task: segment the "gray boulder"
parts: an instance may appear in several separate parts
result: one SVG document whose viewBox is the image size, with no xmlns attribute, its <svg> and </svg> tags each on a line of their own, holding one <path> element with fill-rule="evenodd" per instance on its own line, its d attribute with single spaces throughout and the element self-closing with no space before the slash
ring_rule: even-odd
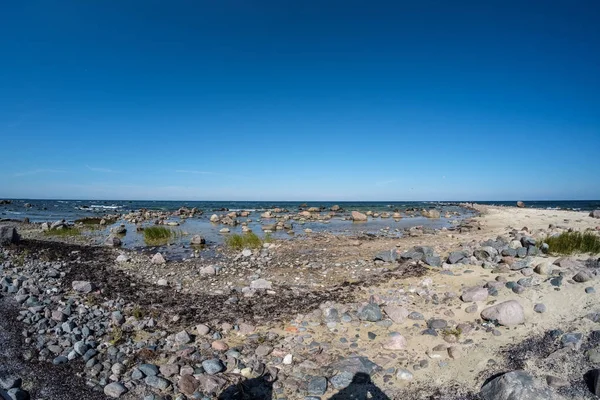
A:
<svg viewBox="0 0 600 400">
<path fill-rule="evenodd" d="M 377 304 L 369 303 L 361 309 L 358 313 L 358 317 L 362 320 L 373 322 L 376 322 L 381 320 L 383 316 L 380 308 Z"/>
<path fill-rule="evenodd" d="M 425 257 L 425 263 L 430 266 L 435 267 L 439 267 L 443 264 L 442 263 L 441 257 L 437 256 L 429 256 Z"/>
<path fill-rule="evenodd" d="M 20 238 L 15 227 L 13 226 L 1 226 L 0 229 L 0 245 L 2 245 L 15 244 L 19 242 Z"/>
<path fill-rule="evenodd" d="M 374 260 L 379 260 L 390 263 L 395 262 L 397 259 L 397 253 L 396 249 L 393 249 L 389 250 L 380 252 L 375 255 Z"/>
<path fill-rule="evenodd" d="M 489 260 L 491 259 L 498 254 L 498 252 L 494 247 L 488 246 L 484 246 L 479 249 L 475 250 L 473 254 L 479 260 Z"/>
<path fill-rule="evenodd" d="M 191 245 L 204 245 L 206 242 L 205 238 L 203 236 L 199 235 L 194 235 L 190 241 Z"/>
<path fill-rule="evenodd" d="M 461 251 L 454 251 L 449 254 L 447 261 L 450 264 L 454 264 L 458 263 L 462 260 L 467 257 L 467 253 L 466 255 L 465 252 Z"/>
<path fill-rule="evenodd" d="M 564 398 L 559 395 L 550 387 L 545 383 L 537 380 L 527 372 L 518 370 L 506 373 L 487 382 L 482 388 L 480 394 L 483 400 L 561 400 Z"/>
<path fill-rule="evenodd" d="M 127 392 L 127 388 L 124 386 L 119 382 L 114 382 L 109 384 L 104 387 L 104 394 L 112 398 L 118 398 L 122 395 Z"/>
<path fill-rule="evenodd" d="M 119 247 L 122 245 L 122 241 L 117 237 L 113 235 L 111 235 L 105 240 L 104 244 L 107 246 L 112 247 Z"/>
<path fill-rule="evenodd" d="M 520 303 L 515 300 L 510 300 L 492 306 L 485 309 L 481 312 L 481 316 L 484 320 L 495 321 L 500 325 L 509 326 L 521 324 L 524 322 L 524 310 Z"/>
<path fill-rule="evenodd" d="M 590 212 L 589 216 L 595 218 L 599 218 L 600 220 L 600 210 L 595 210 Z"/>
</svg>

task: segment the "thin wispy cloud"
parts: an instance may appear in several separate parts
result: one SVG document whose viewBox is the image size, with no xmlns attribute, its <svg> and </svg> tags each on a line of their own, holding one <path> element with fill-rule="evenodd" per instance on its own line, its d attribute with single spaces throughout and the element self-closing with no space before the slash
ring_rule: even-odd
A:
<svg viewBox="0 0 600 400">
<path fill-rule="evenodd" d="M 203 175 L 218 176 L 232 178 L 247 178 L 247 177 L 240 175 L 232 175 L 215 172 L 211 171 L 193 170 L 175 170 L 176 173 L 186 174 Z"/>
<path fill-rule="evenodd" d="M 190 170 L 177 170 L 174 172 L 179 173 L 193 174 L 208 175 L 223 175 L 218 173 L 209 171 Z"/>
<path fill-rule="evenodd" d="M 67 172 L 66 170 L 56 169 L 34 169 L 36 170 L 24 171 L 15 173 L 14 176 L 24 176 L 42 174 L 63 173 Z"/>
<path fill-rule="evenodd" d="M 120 173 L 120 171 L 117 171 L 109 168 L 93 167 L 86 165 L 86 167 L 87 169 L 95 172 L 110 173 Z"/>
<path fill-rule="evenodd" d="M 390 185 L 390 184 L 398 182 L 398 180 L 396 179 L 391 179 L 393 180 L 389 180 L 377 182 L 374 184 L 377 186 L 383 186 Z"/>
</svg>

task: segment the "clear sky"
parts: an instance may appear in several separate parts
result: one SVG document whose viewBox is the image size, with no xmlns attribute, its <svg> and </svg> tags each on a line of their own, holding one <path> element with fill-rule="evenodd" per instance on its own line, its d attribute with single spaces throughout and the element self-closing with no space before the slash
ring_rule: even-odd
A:
<svg viewBox="0 0 600 400">
<path fill-rule="evenodd" d="M 383 1 L 323 0 L 281 1 L 151 1 L 30 0 L 6 2 L 2 4 L 0 31 L 0 197 L 104 199 L 287 200 L 435 200 L 600 199 L 600 0 Z"/>
</svg>

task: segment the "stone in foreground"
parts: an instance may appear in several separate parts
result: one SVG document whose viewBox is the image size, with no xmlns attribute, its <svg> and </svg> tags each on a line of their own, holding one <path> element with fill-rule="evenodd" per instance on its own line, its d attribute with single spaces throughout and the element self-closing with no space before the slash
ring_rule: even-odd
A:
<svg viewBox="0 0 600 400">
<path fill-rule="evenodd" d="M 524 322 L 524 310 L 520 303 L 515 300 L 509 300 L 484 309 L 481 313 L 481 317 L 485 320 L 492 321 L 497 321 L 499 325 L 509 326 L 521 324 Z"/>
<path fill-rule="evenodd" d="M 563 397 L 554 392 L 551 388 L 544 383 L 539 382 L 532 376 L 524 371 L 513 371 L 504 374 L 491 380 L 483 386 L 480 393 L 483 400 L 562 400 Z"/>
<path fill-rule="evenodd" d="M 20 238 L 15 227 L 11 226 L 1 226 L 0 229 L 0 245 L 2 245 L 15 244 L 19 242 Z"/>
<path fill-rule="evenodd" d="M 119 382 L 114 382 L 109 384 L 104 387 L 104 394 L 112 398 L 118 398 L 122 395 L 126 393 L 127 391 L 126 387 L 124 386 Z"/>
</svg>

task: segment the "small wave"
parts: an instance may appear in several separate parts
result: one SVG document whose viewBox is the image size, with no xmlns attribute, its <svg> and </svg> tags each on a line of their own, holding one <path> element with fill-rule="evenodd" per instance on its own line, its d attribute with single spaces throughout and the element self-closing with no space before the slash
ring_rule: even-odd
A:
<svg viewBox="0 0 600 400">
<path fill-rule="evenodd" d="M 120 206 L 113 206 L 95 205 L 91 205 L 90 208 L 110 209 L 117 209 L 122 207 Z"/>
<path fill-rule="evenodd" d="M 6 213 L 11 214 L 18 215 L 22 214 L 22 212 L 10 211 L 6 211 Z"/>
</svg>

